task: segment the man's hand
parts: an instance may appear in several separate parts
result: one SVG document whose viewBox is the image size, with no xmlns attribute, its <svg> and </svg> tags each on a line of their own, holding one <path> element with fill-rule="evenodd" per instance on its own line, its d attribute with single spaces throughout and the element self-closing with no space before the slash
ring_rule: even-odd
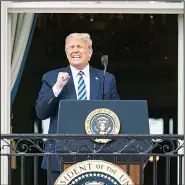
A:
<svg viewBox="0 0 185 185">
<path fill-rule="evenodd" d="M 68 73 L 64 72 L 59 72 L 58 75 L 56 83 L 56 88 L 59 89 L 63 88 L 66 84 L 68 81 L 70 77 Z"/>
</svg>

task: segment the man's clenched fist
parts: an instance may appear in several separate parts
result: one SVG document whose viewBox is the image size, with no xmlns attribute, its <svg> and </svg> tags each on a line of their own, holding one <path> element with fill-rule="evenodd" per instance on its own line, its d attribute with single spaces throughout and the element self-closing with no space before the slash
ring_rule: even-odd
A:
<svg viewBox="0 0 185 185">
<path fill-rule="evenodd" d="M 59 72 L 58 75 L 56 85 L 57 89 L 60 89 L 64 87 L 68 81 L 70 77 L 68 73 L 64 72 Z"/>
</svg>

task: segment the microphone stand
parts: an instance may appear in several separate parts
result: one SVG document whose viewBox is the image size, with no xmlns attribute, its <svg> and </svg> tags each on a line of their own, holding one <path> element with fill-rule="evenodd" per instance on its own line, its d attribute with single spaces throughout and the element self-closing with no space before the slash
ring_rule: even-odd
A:
<svg viewBox="0 0 185 185">
<path fill-rule="evenodd" d="M 106 74 L 108 62 L 108 56 L 107 55 L 103 55 L 101 58 L 101 61 L 104 66 L 104 70 L 103 79 L 103 87 L 102 96 L 102 100 L 106 99 L 105 98 L 105 84 Z"/>
</svg>

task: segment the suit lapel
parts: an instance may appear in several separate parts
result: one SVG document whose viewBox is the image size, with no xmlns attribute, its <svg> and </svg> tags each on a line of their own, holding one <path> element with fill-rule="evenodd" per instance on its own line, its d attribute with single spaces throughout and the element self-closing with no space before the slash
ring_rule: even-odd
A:
<svg viewBox="0 0 185 185">
<path fill-rule="evenodd" d="M 67 70 L 68 74 L 69 72 L 70 78 L 68 82 L 67 82 L 66 86 L 68 93 L 69 99 L 77 99 L 76 94 L 74 83 L 73 76 L 70 68 L 68 65 Z"/>
<path fill-rule="evenodd" d="M 94 100 L 98 99 L 99 82 L 99 80 L 100 80 L 98 75 L 96 71 L 96 70 L 91 67 L 90 68 L 90 100 Z"/>
</svg>

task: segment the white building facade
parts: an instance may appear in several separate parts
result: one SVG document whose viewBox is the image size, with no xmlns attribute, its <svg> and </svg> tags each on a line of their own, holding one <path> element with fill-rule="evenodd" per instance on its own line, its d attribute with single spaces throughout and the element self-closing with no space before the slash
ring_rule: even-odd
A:
<svg viewBox="0 0 185 185">
<path fill-rule="evenodd" d="M 180 2 L 175 2 L 143 1 L 86 1 L 81 1 L 45 2 L 25 2 L 1 1 L 1 134 L 10 134 L 10 97 L 11 89 L 10 85 L 11 71 L 11 57 L 10 53 L 11 39 L 11 18 L 10 14 L 13 13 L 78 13 L 112 13 L 149 14 L 178 14 L 178 134 L 184 134 L 184 1 Z M 1 184 L 8 184 L 8 161 L 7 157 L 1 156 Z M 6 153 L 10 152 L 8 148 L 2 151 Z M 178 152 L 183 153 L 183 149 Z M 184 183 L 184 176 L 183 178 L 183 185 Z M 182 174 L 184 175 L 184 169 Z"/>
</svg>

